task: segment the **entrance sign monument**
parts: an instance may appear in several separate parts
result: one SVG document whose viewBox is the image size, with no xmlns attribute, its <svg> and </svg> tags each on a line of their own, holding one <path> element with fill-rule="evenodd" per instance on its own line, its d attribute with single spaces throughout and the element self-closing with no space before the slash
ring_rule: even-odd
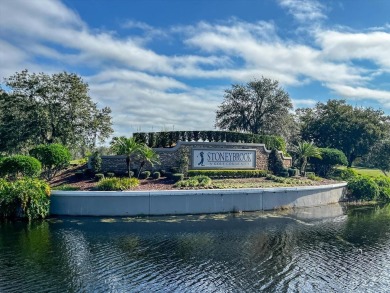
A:
<svg viewBox="0 0 390 293">
<path fill-rule="evenodd" d="M 256 150 L 252 149 L 245 149 L 241 150 L 235 149 L 205 149 L 192 149 L 192 163 L 191 165 L 192 169 L 256 169 Z"/>
</svg>

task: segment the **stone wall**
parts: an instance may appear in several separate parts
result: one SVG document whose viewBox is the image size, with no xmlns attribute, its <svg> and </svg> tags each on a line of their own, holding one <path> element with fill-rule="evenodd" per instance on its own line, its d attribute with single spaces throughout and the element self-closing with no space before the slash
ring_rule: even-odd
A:
<svg viewBox="0 0 390 293">
<path fill-rule="evenodd" d="M 270 151 L 266 149 L 264 144 L 240 143 L 210 142 L 181 142 L 179 141 L 175 147 L 169 148 L 155 148 L 154 150 L 159 154 L 160 158 L 161 164 L 153 166 L 145 165 L 144 170 L 160 170 L 162 169 L 168 171 L 179 167 L 180 157 L 184 154 L 188 157 L 189 161 L 188 168 L 191 169 L 191 157 L 193 148 L 214 149 L 238 149 L 242 150 L 249 149 L 256 150 L 256 169 L 264 170 L 268 170 L 268 158 Z M 126 156 L 102 156 L 102 172 L 113 172 L 117 174 L 122 174 L 127 171 L 126 160 Z M 292 165 L 292 158 L 288 157 L 284 157 L 280 151 L 286 169 Z M 138 168 L 140 161 L 135 156 L 131 160 L 131 169 Z"/>
</svg>

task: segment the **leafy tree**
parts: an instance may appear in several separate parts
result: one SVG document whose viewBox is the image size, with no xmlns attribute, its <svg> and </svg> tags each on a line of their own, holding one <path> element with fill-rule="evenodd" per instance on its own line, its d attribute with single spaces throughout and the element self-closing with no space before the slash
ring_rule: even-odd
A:
<svg viewBox="0 0 390 293">
<path fill-rule="evenodd" d="M 144 147 L 144 145 L 137 142 L 134 137 L 127 138 L 123 136 L 119 137 L 114 137 L 111 142 L 111 147 L 112 151 L 118 155 L 125 155 L 126 157 L 126 163 L 128 172 L 128 176 L 131 177 L 131 158 L 137 155 L 141 154 Z"/>
<path fill-rule="evenodd" d="M 385 140 L 387 141 L 382 141 L 378 142 L 375 144 L 370 152 L 366 161 L 370 164 L 371 168 L 372 167 L 380 169 L 387 177 L 387 172 L 390 172 L 390 140 Z"/>
<path fill-rule="evenodd" d="M 312 166 L 314 166 L 314 169 L 317 174 L 324 177 L 328 177 L 331 172 L 335 166 L 340 165 L 345 166 L 349 164 L 345 155 L 342 151 L 336 149 L 326 148 L 320 148 L 319 150 L 321 155 L 321 159 L 319 158 L 312 158 L 309 160 Z"/>
<path fill-rule="evenodd" d="M 99 110 L 88 94 L 88 86 L 79 76 L 65 72 L 49 75 L 43 73 L 31 74 L 25 70 L 5 79 L 5 84 L 11 91 L 7 93 L 0 93 L 0 151 L 11 153 L 16 153 L 24 151 L 34 145 L 54 143 L 60 143 L 71 148 L 92 147 L 96 144 L 98 140 L 103 141 L 112 133 L 110 111 L 107 107 Z"/>
<path fill-rule="evenodd" d="M 356 158 L 361 157 L 368 153 L 372 145 L 389 134 L 390 118 L 384 115 L 383 111 L 370 108 L 364 108 L 356 107 L 346 104 L 346 100 L 329 100 L 326 104 L 318 102 L 314 109 L 298 109 L 297 112 L 301 122 L 301 133 L 302 139 L 310 140 L 320 147 L 336 148 L 343 151 L 348 160 L 348 166 L 350 167 Z"/>
<path fill-rule="evenodd" d="M 306 167 L 308 158 L 321 158 L 321 154 L 319 148 L 314 145 L 313 142 L 309 142 L 311 143 L 304 141 L 300 142 L 299 142 L 297 146 L 295 147 L 294 151 L 297 157 L 297 159 L 300 165 L 300 170 L 301 174 L 304 174 Z"/>
<path fill-rule="evenodd" d="M 51 180 L 59 171 L 63 169 L 69 165 L 71 159 L 71 155 L 68 149 L 64 146 L 60 144 L 51 144 L 47 145 L 40 145 L 30 150 L 30 155 L 38 159 L 42 163 L 43 169 L 43 174 L 47 180 Z"/>
<path fill-rule="evenodd" d="M 231 89 L 225 90 L 224 102 L 219 107 L 216 113 L 216 126 L 225 130 L 250 132 L 256 134 L 279 134 L 286 126 L 284 117 L 288 117 L 290 108 L 292 110 L 292 104 L 288 94 L 280 87 L 278 81 L 262 77 L 260 80 L 255 80 L 248 83 L 246 85 L 234 84 Z"/>
<path fill-rule="evenodd" d="M 140 166 L 138 172 L 138 179 L 140 175 L 143 167 L 144 167 L 147 162 L 152 165 L 153 167 L 155 163 L 160 163 L 159 156 L 153 149 L 145 145 L 142 146 L 140 154 L 141 156 L 141 161 Z"/>
</svg>

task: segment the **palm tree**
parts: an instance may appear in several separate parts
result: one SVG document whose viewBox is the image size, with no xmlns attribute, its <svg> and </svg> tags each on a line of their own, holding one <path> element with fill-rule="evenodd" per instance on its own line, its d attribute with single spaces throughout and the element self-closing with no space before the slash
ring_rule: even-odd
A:
<svg viewBox="0 0 390 293">
<path fill-rule="evenodd" d="M 153 149 L 145 145 L 142 148 L 141 153 L 142 161 L 139 168 L 138 173 L 138 179 L 140 174 L 140 173 L 146 162 L 148 162 L 152 165 L 150 166 L 154 166 L 155 163 L 159 164 L 160 163 L 159 156 Z"/>
<path fill-rule="evenodd" d="M 319 148 L 318 148 L 311 142 L 303 141 L 298 143 L 298 144 L 295 148 L 295 152 L 298 158 L 297 157 L 298 162 L 301 162 L 301 169 L 300 167 L 301 174 L 304 174 L 307 163 L 308 158 L 312 157 L 321 159 L 321 154 Z"/>
<path fill-rule="evenodd" d="M 142 150 L 144 146 L 144 145 L 137 142 L 134 137 L 127 138 L 123 136 L 119 137 L 114 137 L 110 144 L 111 144 L 111 149 L 118 155 L 126 155 L 126 163 L 128 172 L 128 176 L 131 177 L 130 163 L 131 157 L 137 155 L 142 154 Z"/>
</svg>

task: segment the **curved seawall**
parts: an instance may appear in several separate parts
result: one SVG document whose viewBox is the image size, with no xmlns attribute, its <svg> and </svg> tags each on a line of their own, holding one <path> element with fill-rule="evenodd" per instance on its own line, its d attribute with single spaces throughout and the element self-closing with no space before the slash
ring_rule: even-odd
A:
<svg viewBox="0 0 390 293">
<path fill-rule="evenodd" d="M 220 213 L 244 211 L 260 211 L 287 208 L 321 206 L 341 201 L 345 196 L 347 183 L 317 186 L 299 187 L 268 188 L 197 190 L 142 191 L 140 191 L 52 191 L 50 213 L 54 215 L 79 216 L 131 216 L 142 215 L 146 216 L 161 215 Z"/>
</svg>

